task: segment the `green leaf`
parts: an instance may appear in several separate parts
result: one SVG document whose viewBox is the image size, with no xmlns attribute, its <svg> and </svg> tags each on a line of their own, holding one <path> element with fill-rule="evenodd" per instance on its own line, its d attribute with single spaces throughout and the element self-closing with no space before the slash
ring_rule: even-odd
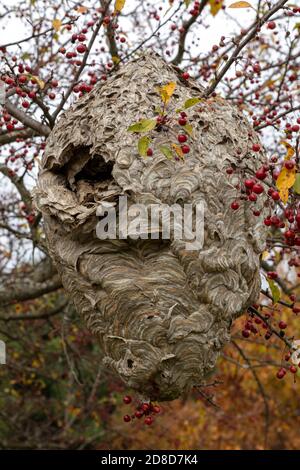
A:
<svg viewBox="0 0 300 470">
<path fill-rule="evenodd" d="M 293 186 L 293 189 L 296 194 L 300 194 L 300 173 L 297 173 L 296 176 L 295 182 Z"/>
<path fill-rule="evenodd" d="M 201 99 L 199 98 L 191 98 L 187 100 L 186 100 L 184 104 L 184 108 L 187 109 L 194 106 L 195 105 L 201 101 Z"/>
<path fill-rule="evenodd" d="M 155 108 L 155 113 L 160 114 L 158 115 L 163 115 L 164 114 L 164 110 L 163 112 L 162 108 L 158 107 Z"/>
<path fill-rule="evenodd" d="M 271 279 L 267 279 L 271 292 L 274 304 L 275 303 L 276 303 L 280 300 L 281 296 L 281 292 L 277 284 Z"/>
<path fill-rule="evenodd" d="M 152 119 L 145 119 L 147 120 L 142 120 L 130 126 L 127 130 L 130 132 L 135 132 L 139 133 L 148 132 L 152 130 L 156 127 L 157 121 Z"/>
<path fill-rule="evenodd" d="M 183 126 L 184 130 L 186 131 L 189 136 L 193 138 L 193 128 L 191 124 L 185 124 L 187 125 Z"/>
<path fill-rule="evenodd" d="M 144 136 L 140 138 L 138 144 L 138 148 L 139 154 L 143 157 L 145 157 L 147 155 L 147 151 L 149 147 L 151 140 L 149 137 L 145 136 Z"/>
<path fill-rule="evenodd" d="M 173 158 L 173 153 L 171 149 L 169 149 L 171 148 L 165 145 L 163 145 L 159 147 L 160 150 L 166 158 L 171 159 Z"/>
</svg>

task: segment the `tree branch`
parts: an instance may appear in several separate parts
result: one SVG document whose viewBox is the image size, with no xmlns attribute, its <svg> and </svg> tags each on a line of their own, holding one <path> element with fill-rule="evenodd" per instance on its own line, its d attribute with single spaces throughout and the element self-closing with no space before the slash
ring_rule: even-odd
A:
<svg viewBox="0 0 300 470">
<path fill-rule="evenodd" d="M 258 28 L 259 28 L 275 13 L 285 5 L 289 0 L 280 0 L 279 2 L 259 19 L 255 22 L 253 26 L 245 37 L 235 49 L 233 53 L 226 63 L 222 68 L 212 84 L 207 89 L 204 93 L 204 96 L 207 97 L 213 93 L 217 86 L 225 75 L 231 66 L 236 60 L 239 54 L 246 45 L 256 36 Z"/>
<path fill-rule="evenodd" d="M 35 131 L 40 135 L 46 136 L 46 137 L 50 134 L 51 130 L 49 127 L 44 125 L 37 121 L 27 114 L 18 108 L 13 104 L 11 102 L 8 98 L 5 102 L 5 107 L 9 113 L 11 115 L 21 122 L 27 127 L 30 128 Z"/>
<path fill-rule="evenodd" d="M 209 0 L 202 0 L 200 6 L 199 10 L 199 14 L 196 16 L 191 16 L 191 17 L 188 21 L 183 24 L 184 31 L 180 34 L 178 49 L 177 53 L 175 57 L 172 61 L 173 64 L 177 66 L 181 63 L 185 50 L 185 44 L 187 36 L 191 27 L 197 20 L 200 15 L 207 4 Z"/>
</svg>

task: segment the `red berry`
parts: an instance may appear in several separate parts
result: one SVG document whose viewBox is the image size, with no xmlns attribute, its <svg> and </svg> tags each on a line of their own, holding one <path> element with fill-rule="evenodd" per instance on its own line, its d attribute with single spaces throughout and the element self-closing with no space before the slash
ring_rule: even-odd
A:
<svg viewBox="0 0 300 470">
<path fill-rule="evenodd" d="M 280 329 L 284 329 L 288 326 L 287 325 L 284 321 L 280 321 L 278 325 Z"/>
<path fill-rule="evenodd" d="M 158 405 L 154 405 L 156 406 L 153 406 L 152 411 L 153 409 L 153 412 L 157 414 L 160 413 L 161 410 L 159 406 Z"/>
<path fill-rule="evenodd" d="M 295 162 L 292 160 L 288 161 L 286 161 L 284 165 L 286 169 L 291 170 L 295 167 Z"/>
<path fill-rule="evenodd" d="M 124 422 L 130 422 L 131 421 L 131 417 L 129 415 L 125 415 L 123 418 Z"/>
<path fill-rule="evenodd" d="M 26 83 L 27 81 L 27 77 L 24 75 L 20 75 L 18 78 L 19 82 L 22 83 Z"/>
<path fill-rule="evenodd" d="M 271 226 L 272 224 L 271 219 L 268 217 L 264 219 L 264 224 L 267 226 Z"/>
<path fill-rule="evenodd" d="M 246 329 L 245 328 L 242 332 L 242 336 L 245 338 L 248 338 L 250 335 L 250 331 Z"/>
<path fill-rule="evenodd" d="M 252 179 L 246 179 L 244 182 L 245 187 L 248 189 L 252 189 L 255 183 L 256 182 Z"/>
<path fill-rule="evenodd" d="M 261 184 L 257 183 L 255 185 L 254 183 L 253 189 L 252 187 L 253 192 L 257 194 L 261 194 L 264 190 L 263 186 Z"/>
<path fill-rule="evenodd" d="M 133 401 L 132 400 L 131 396 L 124 396 L 123 398 L 123 402 L 126 404 L 129 404 Z"/>
<path fill-rule="evenodd" d="M 289 239 L 293 239 L 295 236 L 295 232 L 292 230 L 287 230 L 284 234 L 285 237 Z"/>
<path fill-rule="evenodd" d="M 264 180 L 267 176 L 266 172 L 265 172 L 264 168 L 260 168 L 260 169 L 256 171 L 255 175 L 257 179 L 262 180 Z"/>
<path fill-rule="evenodd" d="M 144 421 L 146 425 L 152 425 L 153 421 L 153 418 L 151 416 L 147 416 L 149 417 L 146 417 Z"/>
<path fill-rule="evenodd" d="M 29 109 L 30 103 L 29 102 L 25 100 L 25 101 L 22 102 L 22 106 L 27 109 L 28 107 Z"/>
<path fill-rule="evenodd" d="M 8 123 L 7 122 L 6 127 L 8 131 L 13 131 L 14 129 L 14 124 L 10 123 Z"/>
<path fill-rule="evenodd" d="M 139 419 L 143 416 L 144 413 L 142 413 L 144 412 L 139 410 L 135 412 L 135 417 Z"/>
<path fill-rule="evenodd" d="M 109 16 L 105 16 L 103 20 L 103 23 L 107 25 L 110 23 L 110 17 Z"/>
<path fill-rule="evenodd" d="M 178 120 L 179 125 L 184 126 L 187 124 L 187 121 L 185 117 L 180 117 Z"/>
<path fill-rule="evenodd" d="M 181 149 L 183 153 L 184 154 L 188 154 L 190 151 L 190 147 L 187 145 L 183 145 L 182 147 L 181 145 Z"/>
<path fill-rule="evenodd" d="M 143 403 L 141 407 L 144 412 L 149 411 L 150 407 L 151 406 L 147 403 Z"/>
<path fill-rule="evenodd" d="M 270 21 L 267 26 L 269 28 L 267 29 L 274 30 L 276 27 L 276 23 L 274 21 Z"/>
<path fill-rule="evenodd" d="M 184 134 L 180 134 L 177 136 L 178 142 L 183 143 L 185 143 L 187 140 L 187 136 Z"/>
<path fill-rule="evenodd" d="M 293 132 L 298 132 L 300 128 L 299 125 L 293 125 L 291 129 Z"/>
<path fill-rule="evenodd" d="M 85 52 L 87 49 L 85 44 L 79 44 L 76 48 L 77 52 L 82 54 L 85 53 Z"/>
<path fill-rule="evenodd" d="M 277 191 L 273 191 L 271 195 L 271 197 L 274 201 L 278 201 L 280 198 L 280 196 L 278 192 Z"/>
<path fill-rule="evenodd" d="M 235 210 L 239 209 L 240 206 L 238 202 L 236 201 L 235 201 L 231 203 L 231 207 L 234 211 Z"/>
<path fill-rule="evenodd" d="M 275 271 L 270 271 L 267 273 L 267 277 L 270 279 L 274 280 L 278 278 L 278 273 Z"/>
<path fill-rule="evenodd" d="M 257 198 L 256 194 L 252 193 L 248 196 L 248 199 L 253 202 L 254 202 L 258 199 Z"/>
<path fill-rule="evenodd" d="M 182 72 L 182 77 L 184 80 L 188 80 L 190 76 L 188 72 L 184 72 L 183 74 Z"/>
<path fill-rule="evenodd" d="M 261 148 L 262 147 L 258 144 L 253 144 L 252 149 L 254 152 L 259 152 Z"/>
<path fill-rule="evenodd" d="M 278 379 L 282 379 L 285 375 L 286 374 L 286 370 L 283 368 L 281 368 L 277 373 L 276 375 Z"/>
<path fill-rule="evenodd" d="M 147 156 L 152 156 L 153 154 L 153 150 L 150 148 L 148 148 L 147 151 Z"/>
<path fill-rule="evenodd" d="M 294 374 L 297 373 L 297 369 L 298 370 L 296 366 L 295 365 L 291 365 L 289 368 L 290 372 Z"/>
</svg>

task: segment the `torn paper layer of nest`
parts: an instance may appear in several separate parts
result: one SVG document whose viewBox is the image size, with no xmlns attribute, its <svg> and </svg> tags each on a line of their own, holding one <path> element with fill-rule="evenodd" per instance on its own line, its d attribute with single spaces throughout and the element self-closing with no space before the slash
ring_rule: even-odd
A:
<svg viewBox="0 0 300 470">
<path fill-rule="evenodd" d="M 263 151 L 253 156 L 252 145 L 260 141 L 240 110 L 218 97 L 203 100 L 189 111 L 189 119 L 193 126 L 190 152 L 184 160 L 169 159 L 159 151 L 160 146 L 173 141 L 179 130 L 176 119 L 172 129 L 157 129 L 152 132 L 153 156 L 142 158 L 137 151 L 138 136 L 126 130 L 135 122 L 153 117 L 161 103 L 157 88 L 176 81 L 176 89 L 168 105 L 168 113 L 176 116 L 176 109 L 189 98 L 201 96 L 202 89 L 195 80 L 183 81 L 178 70 L 153 53 L 144 53 L 122 67 L 105 84 L 97 85 L 91 92 L 80 99 L 62 116 L 49 137 L 35 194 L 36 204 L 43 214 L 49 251 L 60 273 L 63 284 L 88 327 L 99 338 L 104 354 L 104 363 L 118 373 L 126 384 L 152 400 L 172 400 L 202 381 L 214 368 L 221 349 L 230 339 L 230 327 L 233 320 L 244 312 L 258 297 L 260 288 L 259 257 L 264 248 L 266 234 L 263 222 L 265 196 L 261 194 L 256 207 L 262 215 L 255 217 L 249 201 L 241 200 L 239 210 L 233 211 L 230 206 L 237 196 L 238 172 L 227 176 L 226 169 L 231 166 L 239 167 L 243 178 L 250 178 L 264 162 Z M 126 193 L 129 204 L 195 204 L 202 201 L 205 207 L 204 242 L 202 249 L 189 251 L 180 240 L 135 240 L 131 239 L 101 240 L 96 236 L 97 209 L 102 202 L 114 203 Z"/>
</svg>

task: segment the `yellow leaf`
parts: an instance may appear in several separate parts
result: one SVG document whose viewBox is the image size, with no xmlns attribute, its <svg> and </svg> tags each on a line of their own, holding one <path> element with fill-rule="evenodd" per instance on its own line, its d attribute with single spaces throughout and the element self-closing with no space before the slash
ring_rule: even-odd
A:
<svg viewBox="0 0 300 470">
<path fill-rule="evenodd" d="M 281 141 L 280 144 L 282 144 L 287 149 L 287 153 L 285 157 L 285 160 L 290 160 L 293 156 L 295 153 L 295 151 L 293 147 L 289 143 L 285 141 Z"/>
<path fill-rule="evenodd" d="M 43 89 L 44 89 L 45 85 L 45 82 L 37 76 L 35 76 L 31 74 L 27 74 L 27 77 L 31 80 L 32 80 L 36 83 L 37 83 L 40 88 Z"/>
<path fill-rule="evenodd" d="M 57 30 L 57 33 L 60 29 L 62 24 L 62 21 L 59 19 L 55 19 L 52 21 L 52 25 L 56 32 Z"/>
<path fill-rule="evenodd" d="M 164 103 L 167 104 L 171 98 L 174 92 L 176 87 L 176 83 L 175 82 L 171 82 L 158 89 Z"/>
<path fill-rule="evenodd" d="M 176 153 L 180 158 L 184 159 L 184 155 L 180 146 L 176 144 L 172 144 L 172 146 L 174 149 Z"/>
<path fill-rule="evenodd" d="M 284 188 L 280 190 L 279 191 L 279 195 L 281 200 L 286 204 L 288 201 L 289 193 L 288 189 Z"/>
<path fill-rule="evenodd" d="M 289 170 L 285 167 L 283 167 L 277 179 L 276 183 L 277 189 L 278 187 L 280 197 L 283 202 L 287 204 L 289 193 L 289 188 L 290 188 L 294 185 L 296 178 L 296 172 L 295 168 Z"/>
<path fill-rule="evenodd" d="M 229 8 L 253 8 L 251 4 L 245 1 L 239 1 L 237 2 L 232 3 L 234 4 L 229 5 L 228 9 Z"/>
<path fill-rule="evenodd" d="M 114 13 L 116 14 L 121 12 L 125 5 L 126 1 L 127 0 L 116 0 L 115 2 L 115 6 Z"/>
<path fill-rule="evenodd" d="M 118 65 L 120 62 L 120 58 L 117 56 L 112 56 L 112 60 L 114 64 Z"/>
<path fill-rule="evenodd" d="M 223 3 L 223 0 L 221 1 L 213 0 L 209 0 L 211 14 L 214 16 L 216 16 L 219 11 L 222 7 Z"/>
<path fill-rule="evenodd" d="M 35 75 L 34 78 L 41 89 L 44 89 L 45 85 L 45 82 L 37 77 Z"/>
</svg>

